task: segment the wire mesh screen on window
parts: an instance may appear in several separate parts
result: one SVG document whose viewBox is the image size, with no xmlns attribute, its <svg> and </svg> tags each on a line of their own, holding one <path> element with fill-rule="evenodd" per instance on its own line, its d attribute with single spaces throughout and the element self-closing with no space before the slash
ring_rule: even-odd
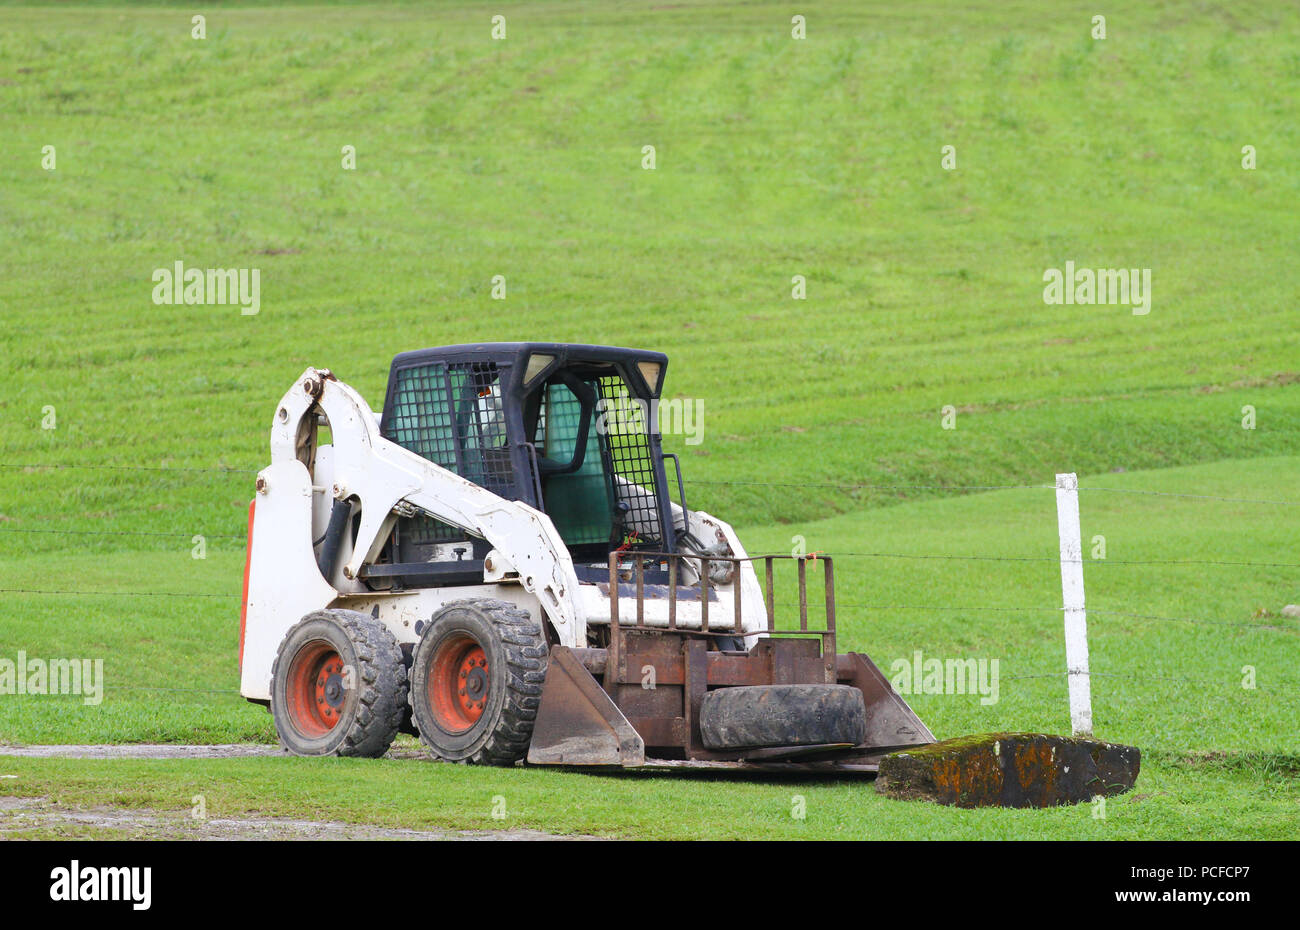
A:
<svg viewBox="0 0 1300 930">
<path fill-rule="evenodd" d="M 437 364 L 405 369 L 398 372 L 391 413 L 383 425 L 386 438 L 442 467 L 457 471 L 457 460 L 450 405 L 446 365 Z"/>
<path fill-rule="evenodd" d="M 637 542 L 662 544 L 656 487 L 656 476 L 649 443 L 648 411 L 644 403 L 632 399 L 623 380 L 616 375 L 599 378 L 598 385 L 603 411 L 604 437 L 617 499 L 629 508 L 621 519 L 621 534 Z"/>
<path fill-rule="evenodd" d="M 494 364 L 473 364 L 451 367 L 450 372 L 452 395 L 455 400 L 455 421 L 457 445 L 461 452 L 463 477 L 502 496 L 513 499 L 517 497 L 515 476 L 509 446 L 498 372 Z"/>
<path fill-rule="evenodd" d="M 392 415 L 384 421 L 385 436 L 405 448 L 500 495 L 512 498 L 517 496 L 501 399 L 498 371 L 493 363 L 467 363 L 449 366 L 441 362 L 399 370 L 393 396 Z M 398 535 L 401 543 L 419 546 L 466 538 L 464 531 L 436 519 L 421 515 L 399 521 Z"/>
</svg>

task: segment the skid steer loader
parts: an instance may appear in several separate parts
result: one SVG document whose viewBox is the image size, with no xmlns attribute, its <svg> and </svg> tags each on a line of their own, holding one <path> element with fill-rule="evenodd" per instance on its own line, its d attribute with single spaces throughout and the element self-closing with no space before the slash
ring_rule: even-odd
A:
<svg viewBox="0 0 1300 930">
<path fill-rule="evenodd" d="M 270 709 L 284 748 L 301 755 L 383 756 L 399 731 L 412 732 L 439 760 L 502 765 L 754 767 L 835 772 L 872 772 L 883 753 L 935 739 L 865 654 L 836 652 L 833 560 L 819 557 L 749 556 L 728 523 L 688 506 L 679 460 L 662 449 L 655 415 L 668 362 L 663 353 L 601 346 L 540 343 L 487 343 L 403 352 L 392 361 L 382 414 L 326 369 L 308 368 L 281 399 L 272 418 L 270 465 L 259 473 L 251 506 L 240 637 L 241 693 Z M 819 581 L 825 596 L 809 598 L 808 584 Z"/>
</svg>

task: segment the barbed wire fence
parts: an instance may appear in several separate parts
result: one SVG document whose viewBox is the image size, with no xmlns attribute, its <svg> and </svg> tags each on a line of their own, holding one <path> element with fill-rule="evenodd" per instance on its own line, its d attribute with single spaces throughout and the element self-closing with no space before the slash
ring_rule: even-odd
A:
<svg viewBox="0 0 1300 930">
<path fill-rule="evenodd" d="M 1091 569 L 1130 566 L 1178 566 L 1300 569 L 1300 562 L 1189 558 L 1115 559 L 1070 559 L 1062 557 L 871 551 L 820 552 L 837 560 L 911 560 L 944 562 L 1081 564 Z M 838 490 L 843 491 L 932 491 L 961 494 L 1011 490 L 1056 492 L 1057 484 L 986 484 L 974 485 L 880 484 L 861 482 L 777 482 L 701 479 L 691 483 L 704 486 Z M 0 470 L 39 473 L 52 470 L 159 472 L 251 479 L 258 470 L 231 466 L 136 465 L 103 463 L 0 463 Z M 246 533 L 29 527 L 0 525 L 0 537 L 6 534 L 84 537 L 127 537 L 247 541 Z M 1281 625 L 1285 618 L 1274 618 L 1279 622 L 1252 622 L 1188 616 L 1171 616 L 1088 606 L 1086 614 L 1144 621 L 1255 631 L 1286 636 L 1300 636 L 1300 626 Z M 227 592 L 86 590 L 68 586 L 42 587 L 0 587 L 0 594 L 59 597 L 161 598 L 223 600 L 238 603 L 241 595 Z M 1025 605 L 881 604 L 840 600 L 836 606 L 865 611 L 981 612 L 1035 614 L 1059 618 L 1068 609 L 1060 604 Z M 1224 685 L 1221 678 L 1068 669 L 1057 671 L 1037 671 L 1000 677 L 1002 681 L 1067 680 L 1077 677 L 1198 685 Z M 1259 505 L 1274 507 L 1300 507 L 1300 501 L 1187 493 L 1097 485 L 1077 485 L 1079 493 L 1128 494 L 1192 501 Z M 239 696 L 235 688 L 182 688 L 120 685 L 115 691 Z M 1271 675 L 1268 682 L 1300 691 L 1300 681 Z"/>
</svg>

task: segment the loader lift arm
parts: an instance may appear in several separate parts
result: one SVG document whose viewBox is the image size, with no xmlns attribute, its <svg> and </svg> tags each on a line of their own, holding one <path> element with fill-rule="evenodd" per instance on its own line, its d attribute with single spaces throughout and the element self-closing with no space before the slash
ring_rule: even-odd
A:
<svg viewBox="0 0 1300 930">
<path fill-rule="evenodd" d="M 329 492 L 336 501 L 356 501 L 361 512 L 352 554 L 340 569 L 344 579 L 357 580 L 363 566 L 377 558 L 399 515 L 423 513 L 485 539 L 493 548 L 486 561 L 488 581 L 516 577 L 525 590 L 535 595 L 562 640 L 583 642 L 586 624 L 575 608 L 578 581 L 569 552 L 550 521 L 528 504 L 508 500 L 384 438 L 364 398 L 325 369 L 307 368 L 281 400 L 274 421 L 271 440 L 272 465 L 297 460 L 309 469 L 314 449 L 303 437 L 309 436 L 318 412 L 324 414 L 334 438 L 334 480 Z"/>
</svg>

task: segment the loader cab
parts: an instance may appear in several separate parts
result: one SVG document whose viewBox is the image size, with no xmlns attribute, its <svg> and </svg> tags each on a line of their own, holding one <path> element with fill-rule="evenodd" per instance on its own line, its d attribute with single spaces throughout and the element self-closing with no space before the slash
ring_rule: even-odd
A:
<svg viewBox="0 0 1300 930">
<path fill-rule="evenodd" d="M 592 567 L 605 562 L 611 549 L 674 551 L 674 529 L 660 440 L 652 414 L 661 391 L 667 359 L 662 353 L 613 347 L 548 343 L 483 343 L 404 352 L 392 361 L 380 432 L 395 443 L 507 499 L 525 502 L 548 514 L 567 546 L 580 576 L 601 577 Z M 464 583 L 481 580 L 481 561 L 490 546 L 460 529 L 425 515 L 400 518 L 389 545 L 389 559 L 396 564 L 462 562 Z M 444 572 L 436 584 L 455 583 L 455 577 Z"/>
</svg>

